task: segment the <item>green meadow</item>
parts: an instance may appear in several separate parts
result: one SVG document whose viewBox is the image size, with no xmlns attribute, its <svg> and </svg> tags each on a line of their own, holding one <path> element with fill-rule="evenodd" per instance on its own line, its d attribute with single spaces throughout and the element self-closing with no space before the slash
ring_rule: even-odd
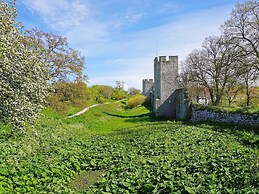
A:
<svg viewBox="0 0 259 194">
<path fill-rule="evenodd" d="M 150 110 L 143 106 L 139 106 L 133 109 L 127 109 L 124 102 L 114 102 L 109 104 L 103 104 L 90 109 L 80 116 L 67 119 L 66 115 L 62 115 L 49 108 L 43 110 L 43 116 L 35 124 L 34 128 L 27 127 L 22 133 L 11 133 L 9 126 L 1 125 L 0 150 L 0 193 L 108 193 L 218 193 L 259 193 L 259 153 L 258 149 L 259 141 L 258 130 L 249 127 L 214 123 L 189 123 L 185 121 L 172 121 L 154 118 Z M 70 110 L 68 115 L 79 110 Z"/>
</svg>

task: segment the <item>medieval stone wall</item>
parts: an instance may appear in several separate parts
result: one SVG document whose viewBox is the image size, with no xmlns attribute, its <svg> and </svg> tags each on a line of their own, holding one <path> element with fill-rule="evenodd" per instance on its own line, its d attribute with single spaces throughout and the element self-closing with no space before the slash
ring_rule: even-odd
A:
<svg viewBox="0 0 259 194">
<path fill-rule="evenodd" d="M 153 109 L 157 117 L 158 116 L 165 116 L 170 118 L 174 118 L 175 116 L 175 111 L 173 105 L 173 101 L 174 97 L 173 96 L 174 91 L 178 89 L 178 57 L 176 56 L 169 56 L 169 60 L 167 60 L 166 56 L 160 56 L 158 60 L 157 56 L 154 60 L 154 94 Z"/>
<path fill-rule="evenodd" d="M 179 88 L 178 81 L 178 57 L 176 56 L 169 56 L 169 61 L 168 59 L 167 61 L 165 56 L 161 56 L 159 60 L 160 61 L 161 71 L 161 100 L 163 101 L 167 99 L 173 92 Z"/>
<path fill-rule="evenodd" d="M 151 79 L 148 80 L 146 79 L 143 80 L 143 93 L 151 103 L 151 105 L 156 116 L 171 118 L 171 119 L 176 118 L 185 118 L 187 109 L 189 104 L 185 101 L 186 99 L 186 93 L 184 89 L 179 89 L 178 76 L 178 56 L 169 56 L 168 60 L 165 56 L 161 56 L 158 58 L 157 56 L 154 60 L 154 81 Z M 150 86 L 153 84 L 153 87 Z"/>
<path fill-rule="evenodd" d="M 153 88 L 153 79 L 143 79 L 142 86 L 142 94 L 148 97 L 149 96 L 151 95 Z"/>
<path fill-rule="evenodd" d="M 206 110 L 197 110 L 193 109 L 191 119 L 191 121 L 195 122 L 200 121 L 207 121 L 207 120 L 219 122 L 231 123 L 240 124 L 255 125 L 259 127 L 259 118 L 258 114 L 251 115 L 236 113 L 231 113 L 217 112 Z"/>
<path fill-rule="evenodd" d="M 161 90 L 161 67 L 160 62 L 157 57 L 154 60 L 154 85 L 153 87 L 154 99 L 161 99 L 161 92 L 160 94 Z"/>
<path fill-rule="evenodd" d="M 255 115 L 232 114 L 230 113 L 216 112 L 205 110 L 198 110 L 192 109 L 192 107 L 187 100 L 188 99 L 187 94 L 185 90 L 179 88 L 178 77 L 178 56 L 169 56 L 168 61 L 166 56 L 160 56 L 158 59 L 157 56 L 154 60 L 154 79 L 143 79 L 143 94 L 148 97 L 154 112 L 156 116 L 160 116 L 165 117 L 172 119 L 177 118 L 182 118 L 191 119 L 191 121 L 203 121 L 208 120 L 220 122 L 236 123 L 254 125 L 259 126 L 259 116 L 255 114 Z"/>
</svg>

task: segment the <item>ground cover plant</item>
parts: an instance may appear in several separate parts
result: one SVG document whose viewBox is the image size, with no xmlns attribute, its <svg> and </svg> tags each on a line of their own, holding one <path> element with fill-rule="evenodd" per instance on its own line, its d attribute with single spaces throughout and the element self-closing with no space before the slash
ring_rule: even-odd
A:
<svg viewBox="0 0 259 194">
<path fill-rule="evenodd" d="M 258 148 L 259 136 L 255 132 L 239 129 L 238 126 L 211 124 L 192 124 L 170 121 L 155 121 L 146 108 L 140 107 L 130 110 L 124 109 L 125 104 L 121 102 L 103 105 L 93 108 L 81 116 L 66 120 L 50 108 L 45 110 L 46 117 L 38 121 L 35 129 L 29 129 L 19 136 L 8 136 L 8 126 L 1 127 L 0 148 L 0 193 L 257 193 L 259 189 L 259 169 Z"/>
</svg>

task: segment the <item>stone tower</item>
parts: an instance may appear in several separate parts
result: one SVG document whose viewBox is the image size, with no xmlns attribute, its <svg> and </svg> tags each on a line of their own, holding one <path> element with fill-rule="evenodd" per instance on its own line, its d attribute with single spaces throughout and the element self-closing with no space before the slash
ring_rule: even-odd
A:
<svg viewBox="0 0 259 194">
<path fill-rule="evenodd" d="M 153 79 L 143 79 L 142 82 L 142 93 L 145 97 L 146 95 L 146 103 L 151 104 L 152 104 L 153 98 Z"/>
<path fill-rule="evenodd" d="M 169 56 L 169 60 L 166 59 L 166 56 L 160 56 L 158 59 L 157 56 L 154 60 L 154 74 L 153 99 L 153 108 L 156 115 L 157 116 L 164 116 L 170 118 L 174 118 L 176 117 L 175 102 L 174 92 L 178 89 L 179 89 L 178 77 L 178 56 Z"/>
<path fill-rule="evenodd" d="M 142 91 L 143 89 L 142 94 L 145 95 L 147 97 L 151 95 L 153 88 L 153 79 L 143 79 L 142 82 Z"/>
</svg>

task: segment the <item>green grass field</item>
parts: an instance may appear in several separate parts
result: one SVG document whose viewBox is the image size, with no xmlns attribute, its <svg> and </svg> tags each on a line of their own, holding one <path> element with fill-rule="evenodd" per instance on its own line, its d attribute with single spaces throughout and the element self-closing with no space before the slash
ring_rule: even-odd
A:
<svg viewBox="0 0 259 194">
<path fill-rule="evenodd" d="M 82 115 L 67 120 L 51 109 L 45 109 L 42 114 L 46 115 L 37 121 L 35 128 L 28 128 L 21 134 L 9 135 L 8 126 L 1 125 L 0 152 L 0 193 L 117 193 L 255 193 L 259 192 L 259 135 L 253 130 L 243 126 L 226 125 L 213 123 L 199 123 L 193 124 L 181 121 L 156 120 L 152 115 L 149 110 L 144 107 L 140 107 L 130 110 L 125 109 L 125 103 L 117 102 L 92 108 Z"/>
</svg>

